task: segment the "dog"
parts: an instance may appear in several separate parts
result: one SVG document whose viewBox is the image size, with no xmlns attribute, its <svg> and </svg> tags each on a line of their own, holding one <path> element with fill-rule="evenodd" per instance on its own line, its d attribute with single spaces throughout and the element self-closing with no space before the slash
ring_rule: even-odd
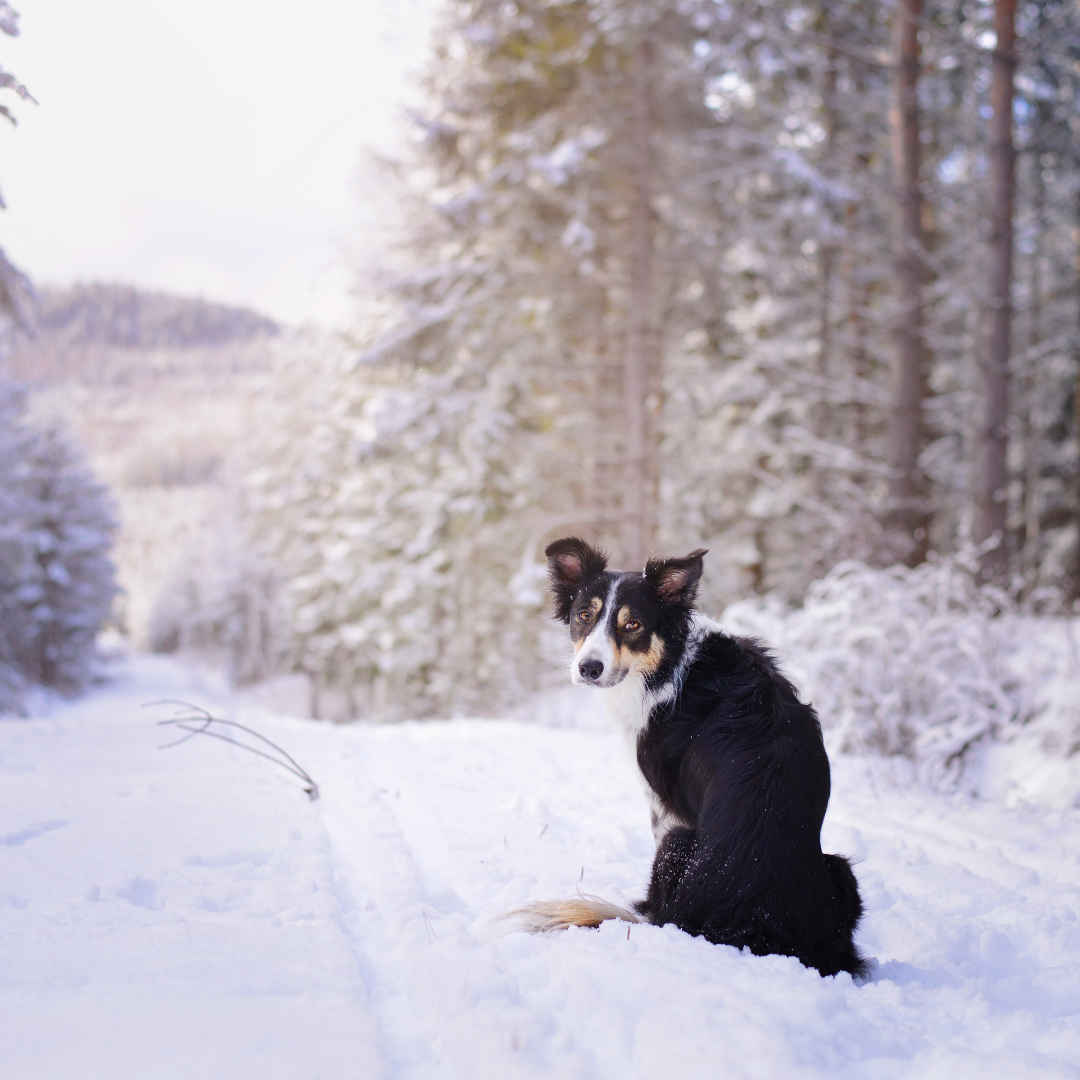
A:
<svg viewBox="0 0 1080 1080">
<path fill-rule="evenodd" d="M 675 925 L 687 933 L 762 955 L 790 955 L 827 977 L 843 971 L 865 979 L 869 969 L 852 940 L 863 910 L 855 875 L 846 857 L 821 853 L 820 832 L 830 794 L 830 769 L 817 715 L 798 695 L 761 642 L 729 635 L 694 607 L 706 550 L 696 550 L 682 558 L 652 558 L 641 573 L 608 571 L 606 554 L 575 536 L 556 541 L 546 548 L 555 618 L 567 624 L 574 650 L 570 680 L 602 692 L 608 715 L 629 739 L 648 792 L 656 851 L 647 896 L 630 911 L 592 896 L 529 904 L 503 917 L 522 929 L 536 932 L 599 924 L 608 919 Z"/>
</svg>

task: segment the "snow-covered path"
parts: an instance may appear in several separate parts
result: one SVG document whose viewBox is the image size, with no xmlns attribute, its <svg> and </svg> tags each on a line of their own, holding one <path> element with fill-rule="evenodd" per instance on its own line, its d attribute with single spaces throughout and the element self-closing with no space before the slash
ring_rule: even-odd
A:
<svg viewBox="0 0 1080 1080">
<path fill-rule="evenodd" d="M 787 957 L 755 958 L 662 928 L 617 924 L 550 937 L 483 938 L 486 919 L 526 899 L 560 897 L 580 888 L 624 903 L 640 894 L 653 849 L 640 791 L 615 736 L 491 722 L 336 727 L 263 715 L 250 722 L 287 748 L 320 782 L 323 798 L 311 804 L 293 778 L 248 753 L 203 739 L 160 753 L 161 732 L 141 703 L 172 696 L 225 710 L 213 692 L 168 661 L 141 659 L 122 668 L 115 683 L 38 721 L 0 721 L 0 1077 L 146 1078 L 559 1077 L 1056 1077 L 1080 1075 L 1080 814 L 1017 810 L 932 796 L 889 782 L 887 769 L 834 760 L 834 796 L 825 830 L 826 847 L 863 857 L 859 871 L 868 908 L 860 942 L 881 963 L 870 985 L 820 977 Z"/>
</svg>

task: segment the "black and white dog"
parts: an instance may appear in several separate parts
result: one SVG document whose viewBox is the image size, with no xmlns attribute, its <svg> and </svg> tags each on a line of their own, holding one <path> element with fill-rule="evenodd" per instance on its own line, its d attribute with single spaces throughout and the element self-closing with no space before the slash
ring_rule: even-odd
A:
<svg viewBox="0 0 1080 1080">
<path fill-rule="evenodd" d="M 820 832 L 830 793 L 830 770 L 818 720 L 757 641 L 730 636 L 693 607 L 705 552 L 649 561 L 643 572 L 609 572 L 605 554 L 574 536 L 546 548 L 556 617 L 568 625 L 575 652 L 571 665 L 571 681 L 602 690 L 609 715 L 631 740 L 648 790 L 657 849 L 647 896 L 630 912 L 593 897 L 530 904 L 510 915 L 522 928 L 534 931 L 597 925 L 609 917 L 666 925 L 759 954 L 788 954 L 828 976 L 842 971 L 865 977 L 867 967 L 852 940 L 863 909 L 855 876 L 846 858 L 821 852 Z"/>
</svg>

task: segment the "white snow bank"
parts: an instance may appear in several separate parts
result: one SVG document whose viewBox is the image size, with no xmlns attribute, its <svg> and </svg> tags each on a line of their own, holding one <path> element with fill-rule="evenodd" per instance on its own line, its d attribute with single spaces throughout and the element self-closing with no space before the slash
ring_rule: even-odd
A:
<svg viewBox="0 0 1080 1080">
<path fill-rule="evenodd" d="M 881 570 L 853 562 L 843 563 L 810 587 L 801 608 L 787 608 L 774 597 L 739 602 L 726 609 L 720 621 L 732 632 L 760 637 L 773 647 L 804 698 L 819 712 L 830 750 L 903 756 L 916 763 L 920 777 L 937 787 L 956 787 L 1013 801 L 1025 799 L 1062 807 L 1080 802 L 1080 628 L 1077 620 L 1017 614 L 999 592 L 977 588 L 958 558 L 909 569 L 899 566 Z"/>
<path fill-rule="evenodd" d="M 653 853 L 647 811 L 617 736 L 481 720 L 341 728 L 249 711 L 242 718 L 288 749 L 319 781 L 323 798 L 312 804 L 289 774 L 233 747 L 199 738 L 168 752 L 142 701 L 175 696 L 223 710 L 213 691 L 170 662 L 143 658 L 121 668 L 117 682 L 42 719 L 0 722 L 0 1040 L 4 1076 L 124 1080 L 403 1077 L 779 1077 L 1060 1077 L 1080 1074 L 1080 814 L 1038 813 L 905 788 L 892 762 L 834 759 L 834 794 L 824 834 L 827 849 L 856 855 L 868 909 L 860 944 L 880 961 L 874 982 L 858 987 L 845 975 L 825 980 L 787 957 L 758 958 L 660 927 L 613 925 L 548 937 L 482 938 L 485 920 L 525 900 L 562 897 L 580 888 L 622 903 L 641 895 Z"/>
</svg>

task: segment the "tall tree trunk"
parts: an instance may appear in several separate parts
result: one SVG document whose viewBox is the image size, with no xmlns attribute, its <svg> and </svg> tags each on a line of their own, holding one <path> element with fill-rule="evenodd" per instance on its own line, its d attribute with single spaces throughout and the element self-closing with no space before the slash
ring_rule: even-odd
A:
<svg viewBox="0 0 1080 1080">
<path fill-rule="evenodd" d="M 647 402 L 650 386 L 650 362 L 653 345 L 651 330 L 652 308 L 652 270 L 654 241 L 651 199 L 653 180 L 653 151 L 651 135 L 651 78 L 652 48 L 646 40 L 636 47 L 633 80 L 632 134 L 634 161 L 634 199 L 632 209 L 631 261 L 629 307 L 624 362 L 624 454 L 622 548 L 627 567 L 644 566 L 651 537 L 651 520 L 648 476 L 649 432 Z"/>
<path fill-rule="evenodd" d="M 1006 567 L 1005 533 L 1006 519 L 1006 462 L 1009 378 L 1008 373 L 1012 308 L 1011 293 L 1013 244 L 1013 214 L 1015 175 L 1015 152 L 1013 142 L 1013 82 L 1016 63 L 1015 48 L 1015 0 L 995 0 L 996 45 L 993 56 L 991 143 L 989 174 L 991 230 L 989 246 L 989 315 L 981 373 L 983 388 L 983 407 L 975 498 L 976 509 L 975 540 L 980 543 L 998 534 L 1002 542 L 982 556 L 982 574 L 987 578 L 1001 575 Z"/>
<path fill-rule="evenodd" d="M 819 350 L 817 360 L 817 374 L 824 380 L 834 371 L 833 310 L 834 272 L 836 260 L 836 238 L 840 231 L 837 206 L 831 198 L 827 211 L 827 227 L 821 239 L 818 264 L 819 272 Z M 838 129 L 837 102 L 837 51 L 831 43 L 833 28 L 830 21 L 828 0 L 819 5 L 817 31 L 825 42 L 825 68 L 822 89 L 822 111 L 826 136 L 824 157 L 830 168 L 835 164 Z M 829 409 L 823 395 L 815 404 L 811 414 L 814 437 L 825 440 L 829 435 Z M 815 468 L 816 494 L 820 497 L 823 492 L 822 468 Z"/>
<path fill-rule="evenodd" d="M 898 0 L 893 19 L 894 67 L 893 101 L 890 118 L 892 131 L 894 183 L 898 205 L 896 247 L 897 314 L 894 325 L 895 352 L 892 370 L 888 435 L 889 461 L 892 471 L 889 488 L 891 522 L 907 546 L 905 561 L 912 566 L 925 560 L 927 548 L 927 527 L 918 462 L 923 440 L 922 407 L 925 383 L 923 366 L 922 311 L 923 264 L 922 197 L 920 182 L 920 127 L 917 95 L 920 61 L 918 34 L 923 0 Z"/>
<path fill-rule="evenodd" d="M 1080 457 L 1080 346 L 1076 350 L 1076 369 L 1073 385 L 1073 436 L 1078 455 Z M 1076 235 L 1078 243 L 1075 255 L 1075 262 L 1077 277 L 1075 284 L 1077 296 L 1080 300 L 1080 194 L 1078 192 L 1076 206 Z M 1074 601 L 1080 598 L 1080 550 L 1074 554 L 1072 581 L 1068 597 Z M 1080 508 L 1080 490 L 1076 490 L 1075 497 Z M 1080 484 L 1080 470 L 1078 470 L 1076 483 Z M 1077 315 L 1080 320 L 1080 304 L 1078 304 Z"/>
<path fill-rule="evenodd" d="M 1042 272 L 1044 239 L 1046 234 L 1046 186 L 1042 174 L 1043 169 L 1036 151 L 1031 163 L 1035 227 L 1034 246 L 1031 257 L 1027 345 L 1028 355 L 1022 380 L 1024 473 L 1023 494 L 1023 542 L 1020 564 L 1026 590 L 1033 588 L 1038 580 L 1040 558 L 1042 502 L 1039 487 L 1041 471 L 1040 436 L 1036 411 L 1040 387 L 1038 376 L 1040 365 L 1035 358 L 1043 337 L 1042 330 L 1043 289 Z M 1050 122 L 1049 110 L 1043 101 L 1036 107 L 1037 129 Z"/>
</svg>

